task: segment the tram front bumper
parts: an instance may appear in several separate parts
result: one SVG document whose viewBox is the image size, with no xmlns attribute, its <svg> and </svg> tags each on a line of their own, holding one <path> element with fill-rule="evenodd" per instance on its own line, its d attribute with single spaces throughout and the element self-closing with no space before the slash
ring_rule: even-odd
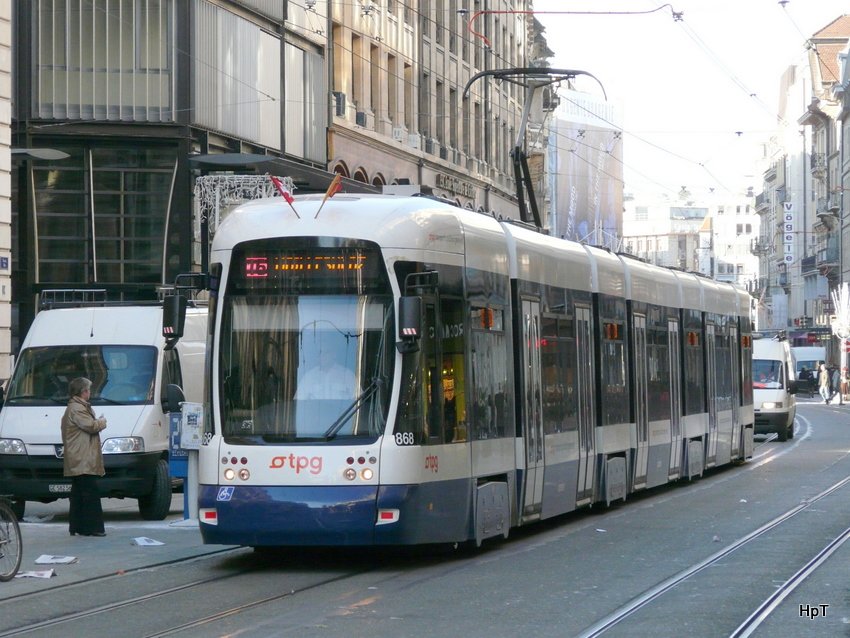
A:
<svg viewBox="0 0 850 638">
<path fill-rule="evenodd" d="M 200 529 L 204 543 L 255 546 L 307 546 L 370 545 L 374 543 L 378 486 L 322 486 L 318 487 L 252 486 L 223 487 L 212 485 L 201 485 L 199 495 Z"/>
</svg>

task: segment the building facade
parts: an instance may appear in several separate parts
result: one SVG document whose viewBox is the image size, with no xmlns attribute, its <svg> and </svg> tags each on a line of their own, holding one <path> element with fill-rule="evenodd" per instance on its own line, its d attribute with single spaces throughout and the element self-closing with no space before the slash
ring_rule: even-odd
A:
<svg viewBox="0 0 850 638">
<path fill-rule="evenodd" d="M 516 190 L 509 151 L 518 135 L 525 89 L 514 82 L 470 81 L 480 71 L 511 66 L 524 67 L 546 50 L 527 0 L 484 0 L 478 4 L 474 25 L 457 0 L 357 3 L 334 0 L 109 0 L 14 0 L 10 18 L 15 40 L 10 144 L 21 153 L 11 169 L 10 293 L 13 303 L 10 352 L 14 351 L 34 316 L 41 290 L 64 287 L 99 287 L 125 299 L 153 298 L 157 286 L 171 283 L 178 272 L 204 268 L 210 231 L 208 215 L 198 214 L 193 192 L 198 177 L 209 175 L 267 174 L 289 177 L 296 192 L 323 192 L 338 173 L 347 192 L 379 192 L 383 185 L 411 185 L 453 201 L 469 209 L 504 217 L 516 217 Z M 0 292 L 4 246 L 0 233 Z"/>
<path fill-rule="evenodd" d="M 788 69 L 781 78 L 780 102 L 778 108 L 780 127 L 767 146 L 767 162 L 762 191 L 756 198 L 756 210 L 762 218 L 762 232 L 752 251 L 760 258 L 760 276 L 752 292 L 759 300 L 759 323 L 771 329 L 786 330 L 794 343 L 809 343 L 812 339 L 829 341 L 831 318 L 834 314 L 832 294 L 844 280 L 842 250 L 842 230 L 847 213 L 847 205 L 843 196 L 844 166 L 842 156 L 841 98 L 835 88 L 840 85 L 841 55 L 850 38 L 850 16 L 840 16 L 813 35 L 808 42 L 804 61 Z"/>
<path fill-rule="evenodd" d="M 759 235 L 759 216 L 755 214 L 752 196 L 743 195 L 736 198 L 712 197 L 703 202 L 688 198 L 677 201 L 642 202 L 631 199 L 626 203 L 623 225 L 623 240 L 627 252 L 654 264 L 700 273 L 715 280 L 733 283 L 749 290 L 758 276 L 759 260 L 752 254 L 751 245 Z"/>
</svg>

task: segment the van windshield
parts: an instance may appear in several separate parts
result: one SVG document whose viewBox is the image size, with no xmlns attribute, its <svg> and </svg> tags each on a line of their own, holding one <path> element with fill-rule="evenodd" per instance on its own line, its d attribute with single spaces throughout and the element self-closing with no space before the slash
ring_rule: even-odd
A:
<svg viewBox="0 0 850 638">
<path fill-rule="evenodd" d="M 65 405 L 68 400 L 68 383 L 76 377 L 86 377 L 92 381 L 91 396 L 92 405 L 118 405 L 151 403 L 153 399 L 156 358 L 156 350 L 153 346 L 119 345 L 101 346 L 97 345 L 85 346 L 74 345 L 27 348 L 21 353 L 9 384 L 5 405 Z"/>
<path fill-rule="evenodd" d="M 782 362 L 777 360 L 763 360 L 753 359 L 753 388 L 762 389 L 779 389 L 784 386 L 783 367 Z"/>
</svg>

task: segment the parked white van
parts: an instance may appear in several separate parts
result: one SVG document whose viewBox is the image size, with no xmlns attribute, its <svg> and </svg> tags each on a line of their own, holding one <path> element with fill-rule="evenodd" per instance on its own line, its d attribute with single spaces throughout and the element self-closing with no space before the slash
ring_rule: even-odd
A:
<svg viewBox="0 0 850 638">
<path fill-rule="evenodd" d="M 101 436 L 106 476 L 98 481 L 101 497 L 136 498 L 143 519 L 163 520 L 170 510 L 172 486 L 169 471 L 169 418 L 164 404 L 169 383 L 181 387 L 187 401 L 202 401 L 207 315 L 206 307 L 187 311 L 184 335 L 175 348 L 167 349 L 162 333 L 162 304 L 134 305 L 93 302 L 89 293 L 86 301 L 45 302 L 45 294 L 69 291 L 44 291 L 41 307 L 25 338 L 6 391 L 0 417 L 0 492 L 11 497 L 16 516 L 22 518 L 26 500 L 45 502 L 70 496 L 71 479 L 63 477 L 63 450 L 60 421 L 68 401 L 68 384 L 73 378 L 83 376 L 92 380 L 91 404 L 97 415 L 104 415 L 108 424 Z"/>
<path fill-rule="evenodd" d="M 753 335 L 752 371 L 753 375 L 753 397 L 756 435 L 775 432 L 779 441 L 785 441 L 794 436 L 794 421 L 796 413 L 796 402 L 795 395 L 797 391 L 796 368 L 794 357 L 786 339 L 766 338 L 757 338 Z"/>
</svg>

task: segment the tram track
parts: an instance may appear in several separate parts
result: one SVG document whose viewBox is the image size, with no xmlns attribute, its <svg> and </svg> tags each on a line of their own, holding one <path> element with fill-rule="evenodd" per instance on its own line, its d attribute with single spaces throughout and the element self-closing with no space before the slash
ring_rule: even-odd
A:
<svg viewBox="0 0 850 638">
<path fill-rule="evenodd" d="M 754 541 L 761 538 L 819 502 L 850 484 L 850 475 L 830 486 L 811 498 L 807 499 L 751 532 L 743 536 L 706 558 L 646 590 L 592 625 L 579 634 L 580 638 L 591 638 L 602 635 L 648 606 L 707 568 L 720 564 L 723 560 Z M 850 538 L 850 527 L 834 538 L 798 571 L 786 581 L 751 614 L 731 635 L 737 637 L 749 636 L 791 592 L 807 578 Z"/>
<path fill-rule="evenodd" d="M 39 600 L 65 592 L 94 586 L 98 586 L 113 580 L 124 579 L 132 575 L 168 567 L 177 567 L 209 558 L 217 558 L 246 551 L 242 548 L 229 548 L 211 552 L 200 557 L 196 556 L 177 559 L 126 570 L 119 573 L 98 576 L 81 581 L 58 585 L 34 592 L 28 592 L 9 597 L 0 601 L 0 610 L 9 610 L 3 614 L 9 617 L 14 616 L 15 609 L 27 605 L 36 604 Z M 0 638 L 21 635 L 59 626 L 63 624 L 91 616 L 111 612 L 138 603 L 170 595 L 177 592 L 238 576 L 251 570 L 246 570 L 223 576 L 218 575 L 193 581 L 162 590 L 76 612 L 69 613 L 40 621 L 0 631 Z"/>
<path fill-rule="evenodd" d="M 117 592 L 123 576 L 199 562 L 212 555 L 222 558 L 215 574 L 193 579 L 187 574 L 184 582 L 144 594 L 115 596 L 115 600 L 85 609 L 56 613 L 53 618 L 28 621 L 0 631 L 0 638 L 8 636 L 98 633 L 86 627 L 98 624 L 102 627 L 122 616 L 155 616 L 156 622 L 126 634 L 153 637 L 180 635 L 204 635 L 229 623 L 246 622 L 256 630 L 257 615 L 282 613 L 274 604 L 304 595 L 297 606 L 316 604 L 317 614 L 331 613 L 320 603 L 311 602 L 311 598 L 322 600 L 322 590 L 332 585 L 354 592 L 365 588 L 356 579 L 377 569 L 373 564 L 351 556 L 311 554 L 312 558 L 288 557 L 285 570 L 279 570 L 281 561 L 271 562 L 245 548 L 227 549 L 212 553 L 138 568 L 120 575 L 112 574 L 20 595 L 0 602 L 0 614 L 12 618 L 17 605 L 39 604 L 38 596 L 81 588 L 78 596 L 110 587 Z M 717 566 L 746 546 L 760 546 L 753 543 L 848 486 L 850 475 L 838 481 L 834 475 L 832 484 L 749 533 L 739 527 L 739 538 L 715 553 L 668 578 L 646 582 L 642 592 L 610 614 L 598 609 L 600 620 L 579 635 L 596 637 L 618 626 L 620 631 L 631 629 L 627 620 L 658 603 L 663 605 L 667 595 L 712 566 Z M 405 587 L 418 587 L 425 582 L 441 582 L 448 572 L 469 573 L 484 564 L 490 564 L 530 552 L 529 545 L 538 547 L 603 524 L 598 515 L 550 527 L 541 536 L 539 528 L 524 530 L 530 543 L 523 543 L 522 535 L 488 553 L 457 562 L 436 559 L 435 570 L 421 571 L 417 568 L 433 563 L 401 564 L 383 562 L 392 571 L 371 580 L 369 589 L 383 589 L 385 583 L 397 577 Z M 756 443 L 752 461 L 735 470 L 714 475 L 711 480 L 673 489 L 647 494 L 646 502 L 610 512 L 616 518 L 639 510 L 655 508 L 669 499 L 688 498 L 736 479 L 741 470 L 753 470 L 789 453 L 809 435 L 810 425 L 802 418 L 793 443 L 773 446 L 770 438 Z M 831 541 L 759 606 L 750 602 L 746 610 L 736 610 L 735 623 L 746 617 L 733 636 L 750 636 L 788 596 L 850 538 L 850 528 Z M 150 611 L 177 604 L 184 613 L 167 615 Z M 218 607 L 191 604 L 190 600 L 221 601 Z M 174 574 L 157 577 L 163 583 L 174 583 Z M 284 603 L 291 614 L 294 603 Z M 399 581 L 394 582 L 393 590 L 399 591 Z"/>
<path fill-rule="evenodd" d="M 155 569 L 200 561 L 210 558 L 215 558 L 246 551 L 244 548 L 235 548 L 229 547 L 221 550 L 214 550 L 199 556 L 191 556 L 179 558 L 122 570 L 118 573 L 104 574 L 72 582 L 54 585 L 35 591 L 23 592 L 0 599 L 0 610 L 7 605 L 13 605 L 25 604 L 43 597 L 53 595 L 62 591 L 120 578 L 137 573 Z M 5 635 L 0 630 L 0 638 Z"/>
<path fill-rule="evenodd" d="M 207 576 L 186 581 L 176 585 L 134 596 L 123 596 L 107 603 L 56 615 L 50 618 L 29 622 L 0 631 L 0 638 L 16 636 L 56 634 L 63 635 L 79 635 L 93 633 L 88 629 L 78 629 L 86 623 L 107 623 L 118 614 L 126 614 L 132 609 L 142 610 L 133 613 L 148 614 L 152 619 L 157 617 L 145 608 L 156 610 L 176 596 L 185 601 L 180 607 L 184 612 L 197 609 L 188 602 L 212 586 L 234 592 L 245 592 L 245 600 L 237 601 L 238 595 L 230 596 L 233 603 L 222 610 L 218 605 L 214 611 L 202 610 L 186 619 L 186 613 L 181 614 L 179 622 L 161 622 L 162 626 L 138 635 L 150 638 L 174 635 L 188 630 L 199 629 L 226 618 L 352 578 L 374 570 L 374 565 L 347 566 L 331 574 L 317 573 L 310 574 L 296 585 L 256 599 L 249 592 L 254 591 L 251 580 L 263 575 L 267 568 L 268 561 L 254 557 L 252 550 L 245 548 L 231 548 L 202 557 L 234 555 L 245 553 L 243 564 L 224 575 L 214 572 Z M 132 573 L 119 574 L 90 579 L 39 592 L 29 593 L 0 602 L 0 615 L 13 617 L 16 606 L 34 604 L 34 600 L 47 594 L 75 589 L 85 589 L 86 593 L 77 598 L 91 600 L 90 592 L 100 588 L 111 579 L 125 578 Z M 198 561 L 198 556 L 133 570 L 136 574 L 161 568 L 180 568 L 182 563 Z"/>
</svg>

